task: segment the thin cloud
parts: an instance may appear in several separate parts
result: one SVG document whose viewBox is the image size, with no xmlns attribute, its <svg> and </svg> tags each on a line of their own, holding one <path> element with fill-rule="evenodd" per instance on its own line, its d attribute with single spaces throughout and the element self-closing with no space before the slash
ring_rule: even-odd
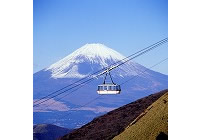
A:
<svg viewBox="0 0 200 140">
<path fill-rule="evenodd" d="M 62 102 L 60 102 L 53 99 L 51 99 L 39 105 L 34 107 L 33 110 L 35 112 L 44 112 L 59 111 L 67 111 L 70 109 Z M 46 100 L 44 99 L 42 100 L 40 101 L 42 102 L 44 100 Z M 38 100 L 34 100 L 34 102 L 36 101 Z"/>
</svg>

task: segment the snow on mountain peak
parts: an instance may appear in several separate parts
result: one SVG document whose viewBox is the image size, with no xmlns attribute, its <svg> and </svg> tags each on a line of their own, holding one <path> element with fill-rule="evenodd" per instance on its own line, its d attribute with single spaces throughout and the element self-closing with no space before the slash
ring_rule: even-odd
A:
<svg viewBox="0 0 200 140">
<path fill-rule="evenodd" d="M 107 66 L 117 61 L 121 60 L 126 57 L 122 55 L 116 51 L 102 44 L 96 43 L 92 43 L 94 44 L 87 44 L 83 46 L 64 58 L 57 62 L 53 64 L 49 67 L 44 70 L 50 70 L 52 74 L 50 75 L 54 78 L 82 78 L 88 75 L 89 72 L 94 71 L 96 70 L 97 64 L 99 68 L 102 68 Z"/>
<path fill-rule="evenodd" d="M 102 44 L 98 43 L 94 43 L 92 44 L 87 44 L 83 46 L 74 52 L 74 54 L 78 55 L 77 54 L 88 56 L 86 57 L 90 58 L 101 57 L 101 58 L 108 59 L 112 58 L 114 59 L 118 59 L 120 60 L 124 58 L 125 57 L 116 51 Z"/>
</svg>

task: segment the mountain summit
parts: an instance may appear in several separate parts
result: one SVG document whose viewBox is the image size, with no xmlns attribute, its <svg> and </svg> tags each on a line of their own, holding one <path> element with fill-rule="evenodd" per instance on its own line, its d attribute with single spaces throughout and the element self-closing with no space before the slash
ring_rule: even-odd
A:
<svg viewBox="0 0 200 140">
<path fill-rule="evenodd" d="M 46 71 L 51 71 L 52 75 L 51 74 L 52 78 L 82 78 L 88 75 L 89 74 L 101 69 L 125 58 L 126 57 L 116 51 L 102 44 L 96 43 L 98 44 L 87 44 L 83 46 L 64 58 L 57 62 L 51 65 L 50 67 L 46 68 Z M 142 69 L 141 65 L 137 64 L 133 62 L 129 62 L 125 64 L 124 63 L 124 67 L 119 69 L 116 73 L 118 75 L 123 77 L 126 76 L 136 75 L 137 73 L 137 69 Z"/>
<path fill-rule="evenodd" d="M 118 59 L 122 59 L 125 57 L 116 51 L 102 44 L 98 43 L 93 43 L 91 44 L 87 44 L 78 49 L 71 54 L 70 56 L 77 56 L 82 55 L 87 56 L 88 59 L 97 58 L 95 57 L 100 57 L 106 59 L 112 59 L 110 58 Z"/>
</svg>

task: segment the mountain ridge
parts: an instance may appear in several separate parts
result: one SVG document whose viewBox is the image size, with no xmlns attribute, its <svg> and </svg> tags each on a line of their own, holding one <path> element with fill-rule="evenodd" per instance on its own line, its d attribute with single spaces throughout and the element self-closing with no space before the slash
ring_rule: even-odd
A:
<svg viewBox="0 0 200 140">
<path fill-rule="evenodd" d="M 135 140 L 147 139 L 150 140 L 167 140 L 168 138 L 168 92 L 167 92 L 163 95 L 151 105 L 142 113 L 132 122 L 127 126 L 123 132 L 113 138 L 113 140 L 124 140 L 122 139 L 130 140 L 134 139 Z"/>
<path fill-rule="evenodd" d="M 33 128 L 33 140 L 53 140 L 58 139 L 58 138 L 63 136 L 63 135 L 72 131 L 73 130 L 65 128 L 50 124 L 37 124 L 39 125 L 34 125 Z"/>
<path fill-rule="evenodd" d="M 154 94 L 153 94 L 128 104 L 109 112 L 108 113 L 104 115 L 94 119 L 89 123 L 76 130 L 75 130 L 68 134 L 62 137 L 61 140 L 69 140 L 67 139 L 74 140 L 79 140 L 77 139 L 86 140 L 90 139 L 97 140 L 103 139 L 105 140 L 109 140 L 113 138 L 125 130 L 125 128 L 143 112 L 145 111 L 145 109 L 167 92 L 169 91 L 167 89 Z"/>
</svg>

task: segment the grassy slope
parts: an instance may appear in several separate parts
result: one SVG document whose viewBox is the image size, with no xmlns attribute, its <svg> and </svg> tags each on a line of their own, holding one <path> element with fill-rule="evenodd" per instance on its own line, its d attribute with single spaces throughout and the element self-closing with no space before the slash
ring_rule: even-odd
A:
<svg viewBox="0 0 200 140">
<path fill-rule="evenodd" d="M 114 110 L 104 115 L 94 119 L 94 120 L 78 129 L 65 136 L 60 139 L 67 140 L 91 140 L 89 139 L 96 140 L 100 140 L 104 139 L 105 140 L 109 140 L 113 138 L 123 132 L 126 127 L 133 121 L 153 103 L 157 100 L 168 91 L 164 90 L 159 92 L 140 99 L 131 103 Z"/>
<path fill-rule="evenodd" d="M 166 134 L 168 134 L 168 92 L 162 96 L 155 102 L 151 105 L 139 116 L 120 134 L 118 136 L 114 137 L 114 140 L 133 140 L 131 139 L 138 140 L 155 140 L 158 135 L 162 132 L 163 132 Z"/>
</svg>

